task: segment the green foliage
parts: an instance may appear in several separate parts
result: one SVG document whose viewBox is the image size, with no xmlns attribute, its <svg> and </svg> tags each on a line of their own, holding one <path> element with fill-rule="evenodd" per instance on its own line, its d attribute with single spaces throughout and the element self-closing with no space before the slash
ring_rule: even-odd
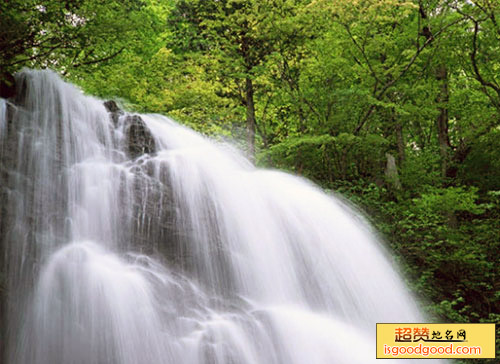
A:
<svg viewBox="0 0 500 364">
<path fill-rule="evenodd" d="M 477 204 L 476 201 L 478 197 L 477 192 L 477 188 L 464 189 L 463 187 L 453 187 L 443 188 L 429 187 L 427 192 L 423 194 L 418 198 L 413 199 L 416 210 L 422 215 L 436 214 L 446 216 L 460 211 L 464 211 L 473 214 L 480 214 L 484 213 L 487 207 L 483 204 Z"/>
<path fill-rule="evenodd" d="M 375 135 L 356 136 L 351 134 L 342 133 L 334 137 L 329 135 L 310 136 L 290 138 L 269 148 L 261 154 L 260 160 L 284 169 L 293 170 L 317 181 L 323 182 L 333 182 L 337 180 L 355 180 L 360 178 L 371 179 L 380 179 L 385 160 L 384 154 L 387 148 L 387 141 L 382 137 Z"/>
<path fill-rule="evenodd" d="M 388 242 L 414 290 L 427 301 L 426 310 L 441 321 L 468 322 L 499 322 L 500 191 L 500 60 L 499 33 L 500 5 L 499 1 L 395 0 L 283 0 L 275 1 L 129 0 L 124 2 L 87 0 L 40 2 L 15 0 L 0 4 L 0 63 L 3 71 L 15 71 L 23 65 L 56 68 L 92 95 L 120 98 L 128 107 L 141 111 L 165 113 L 203 133 L 242 139 L 249 126 L 244 123 L 249 109 L 247 81 L 251 81 L 255 107 L 257 164 L 294 171 L 346 196 L 366 211 Z M 400 189 L 386 178 L 387 153 L 395 157 Z"/>
<path fill-rule="evenodd" d="M 472 143 L 470 152 L 464 162 L 459 168 L 459 177 L 466 183 L 476 185 L 484 191 L 493 190 L 500 186 L 500 160 L 499 156 L 500 146 L 500 130 L 495 130 L 477 139 Z"/>
<path fill-rule="evenodd" d="M 431 317 L 440 322 L 498 322 L 500 307 L 498 279 L 499 275 L 498 258 L 500 251 L 498 232 L 500 228 L 500 192 L 493 191 L 483 196 L 476 187 L 439 187 L 428 185 L 420 187 L 421 193 L 412 196 L 405 192 L 396 202 L 388 189 L 375 184 L 359 181 L 354 183 L 337 183 L 336 189 L 366 211 L 378 229 L 386 238 L 405 274 L 409 279 L 407 283 L 427 301 L 425 307 Z"/>
<path fill-rule="evenodd" d="M 401 171 L 401 179 L 404 186 L 414 193 L 423 192 L 424 186 L 440 186 L 443 180 L 439 170 L 440 162 L 439 153 L 437 148 L 429 148 L 422 150 L 408 150 L 406 154 L 406 159 L 404 163 L 404 167 Z"/>
<path fill-rule="evenodd" d="M 135 37 L 135 30 L 141 23 L 141 10 L 145 4 L 140 0 L 110 1 L 103 2 L 94 0 L 54 1 L 13 0 L 0 2 L 0 68 L 4 71 L 14 72 L 24 66 L 35 67 L 54 67 L 63 70 L 73 67 L 82 67 L 112 58 L 125 49 L 129 41 Z"/>
</svg>

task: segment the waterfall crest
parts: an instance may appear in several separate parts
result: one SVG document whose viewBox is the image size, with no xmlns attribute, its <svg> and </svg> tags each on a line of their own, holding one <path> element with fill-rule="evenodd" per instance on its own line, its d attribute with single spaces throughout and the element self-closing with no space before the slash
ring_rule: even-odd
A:
<svg viewBox="0 0 500 364">
<path fill-rule="evenodd" d="M 306 180 L 281 172 L 254 168 L 236 148 L 207 138 L 161 115 L 130 115 L 113 105 L 85 95 L 52 72 L 26 70 L 17 75 L 17 96 L 8 102 L 0 99 L 0 246 L 6 280 L 7 364 L 40 364 L 243 363 L 364 363 L 375 361 L 375 322 L 422 322 L 419 310 L 374 234 L 360 216 L 338 198 L 328 195 Z"/>
</svg>

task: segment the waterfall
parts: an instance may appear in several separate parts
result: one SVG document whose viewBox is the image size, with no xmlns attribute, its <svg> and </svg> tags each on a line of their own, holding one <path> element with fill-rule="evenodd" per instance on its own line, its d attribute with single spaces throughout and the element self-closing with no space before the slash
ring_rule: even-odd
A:
<svg viewBox="0 0 500 364">
<path fill-rule="evenodd" d="M 7 105 L 5 99 L 0 98 L 0 139 L 2 138 L 5 132 L 6 123 L 7 115 Z"/>
<path fill-rule="evenodd" d="M 26 70 L 17 75 L 17 96 L 0 102 L 0 246 L 6 294 L 4 313 L 5 358 L 8 364 L 131 364 L 260 363 L 265 364 L 366 363 L 375 361 L 375 322 L 423 322 L 418 308 L 374 233 L 360 215 L 334 195 L 329 195 L 305 179 L 280 172 L 255 168 L 235 147 L 211 140 L 161 115 L 136 115 L 123 112 L 112 102 L 106 102 L 87 96 L 49 71 Z"/>
</svg>

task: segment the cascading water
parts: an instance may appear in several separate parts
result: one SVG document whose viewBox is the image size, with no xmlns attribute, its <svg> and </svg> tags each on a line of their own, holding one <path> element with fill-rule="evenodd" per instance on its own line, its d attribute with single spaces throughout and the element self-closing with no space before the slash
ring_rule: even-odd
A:
<svg viewBox="0 0 500 364">
<path fill-rule="evenodd" d="M 48 71 L 24 71 L 17 76 L 17 98 L 0 102 L 0 203 L 0 246 L 3 256 L 7 295 L 4 356 L 9 364 L 46 364 L 265 363 L 367 363 L 375 360 L 375 322 L 422 322 L 419 311 L 367 225 L 346 205 L 302 179 L 278 172 L 255 169 L 236 149 L 214 142 L 160 115 L 131 116 L 86 95 Z"/>
</svg>

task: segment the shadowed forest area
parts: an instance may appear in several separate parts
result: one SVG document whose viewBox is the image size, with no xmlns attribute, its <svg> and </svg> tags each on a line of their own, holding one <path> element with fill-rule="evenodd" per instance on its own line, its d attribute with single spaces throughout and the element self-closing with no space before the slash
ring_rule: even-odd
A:
<svg viewBox="0 0 500 364">
<path fill-rule="evenodd" d="M 326 189 L 342 194 L 361 208 L 386 240 L 411 289 L 422 299 L 426 312 L 438 322 L 500 322 L 500 2 L 496 0 L 335 0 L 249 0 L 136 0 L 110 1 L 90 0 L 58 1 L 13 0 L 0 2 L 0 47 L 1 97 L 10 97 L 14 88 L 12 74 L 25 67 L 53 69 L 87 93 L 119 100 L 126 108 L 143 112 L 167 114 L 182 123 L 211 137 L 234 140 L 259 166 L 282 169 L 307 177 Z"/>
</svg>

